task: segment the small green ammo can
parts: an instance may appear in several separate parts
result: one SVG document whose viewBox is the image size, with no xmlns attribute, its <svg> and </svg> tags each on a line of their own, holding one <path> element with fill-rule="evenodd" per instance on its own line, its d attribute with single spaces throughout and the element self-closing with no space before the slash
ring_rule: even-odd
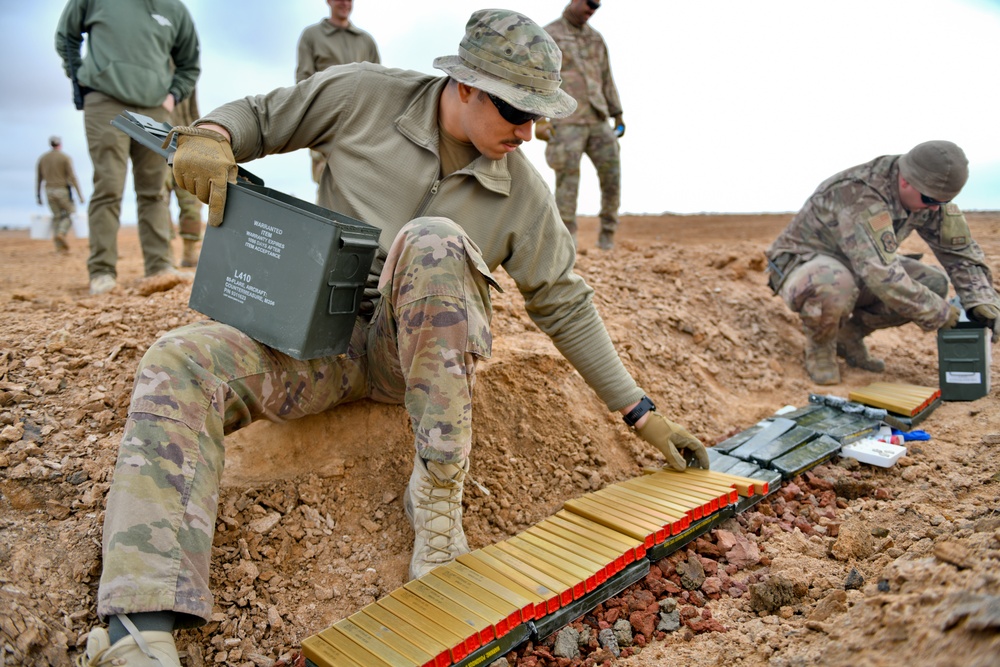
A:
<svg viewBox="0 0 1000 667">
<path fill-rule="evenodd" d="M 298 359 L 311 359 L 346 352 L 367 277 L 378 247 L 379 228 L 262 186 L 239 182 L 228 186 L 225 212 L 221 226 L 207 228 L 189 302 L 190 307 L 218 321 L 234 326 L 254 339 Z"/>
<path fill-rule="evenodd" d="M 937 336 L 939 375 L 939 383 L 942 401 L 968 401 L 977 399 L 988 394 L 990 390 L 991 331 L 981 325 L 966 321 L 949 330 L 942 329 L 938 331 Z"/>
</svg>

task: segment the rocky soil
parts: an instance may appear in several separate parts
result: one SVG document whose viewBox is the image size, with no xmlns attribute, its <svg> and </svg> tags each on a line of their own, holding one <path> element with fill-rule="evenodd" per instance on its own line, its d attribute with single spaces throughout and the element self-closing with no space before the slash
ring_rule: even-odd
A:
<svg viewBox="0 0 1000 667">
<path fill-rule="evenodd" d="M 913 445 L 895 467 L 884 469 L 837 459 L 797 478 L 761 503 L 656 564 L 647 578 L 538 645 L 526 644 L 504 658 L 518 666 L 813 665 L 1000 665 L 1000 404 L 995 391 L 977 401 L 944 403 L 921 425 L 933 438 Z M 0 643 L 4 665 L 70 665 L 95 617 L 103 511 L 137 361 L 158 334 L 201 317 L 186 306 L 191 286 L 179 280 L 144 281 L 134 228 L 121 234 L 120 288 L 105 297 L 89 297 L 86 288 L 86 241 L 75 241 L 68 257 L 20 232 L 0 232 L 0 609 Z M 293 424 L 258 423 L 230 437 L 212 568 L 215 613 L 209 626 L 177 634 L 185 665 L 258 667 L 297 661 L 300 641 L 404 584 L 413 536 L 399 502 L 413 459 L 408 421 L 403 409 L 365 401 Z M 800 365 L 804 341 L 795 317 L 766 288 L 762 251 L 788 220 L 788 215 L 626 217 L 613 252 L 597 252 L 594 220 L 584 221 L 578 269 L 596 289 L 596 302 L 626 365 L 663 411 L 711 444 L 789 405 L 803 406 L 814 387 Z M 659 458 L 604 407 L 525 315 L 509 277 L 500 275 L 507 292 L 495 298 L 494 353 L 480 370 L 475 401 L 477 432 L 465 502 L 465 526 L 473 549 L 515 534 L 559 509 L 563 501 L 636 475 Z M 820 391 L 839 395 L 877 380 L 937 385 L 936 337 L 911 325 L 874 334 L 871 349 L 888 361 L 884 375 L 843 367 L 843 383 Z M 971 213 L 969 225 L 1000 274 L 1000 213 Z M 902 244 L 907 252 L 927 251 L 918 239 Z"/>
</svg>

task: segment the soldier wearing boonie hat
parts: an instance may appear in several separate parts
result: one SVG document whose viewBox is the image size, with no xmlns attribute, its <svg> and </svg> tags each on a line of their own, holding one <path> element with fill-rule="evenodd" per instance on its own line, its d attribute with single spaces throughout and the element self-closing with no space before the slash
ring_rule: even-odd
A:
<svg viewBox="0 0 1000 667">
<path fill-rule="evenodd" d="M 202 519 L 217 514 L 226 435 L 258 419 L 289 421 L 365 398 L 407 409 L 413 433 L 413 468 L 408 482 L 394 470 L 359 467 L 361 474 L 383 474 L 385 485 L 407 484 L 402 499 L 415 534 L 409 577 L 418 577 L 470 550 L 462 525 L 463 491 L 473 443 L 472 394 L 477 363 L 492 354 L 491 288 L 500 288 L 492 275 L 501 265 L 522 293 L 526 311 L 608 407 L 618 412 L 677 469 L 685 469 L 690 458 L 707 468 L 708 453 L 695 437 L 657 411 L 625 368 L 594 305 L 593 291 L 574 270 L 575 250 L 546 183 L 518 146 L 531 139 L 533 118 L 571 113 L 576 102 L 559 88 L 561 54 L 551 38 L 527 17 L 512 11 L 486 10 L 473 13 L 457 55 L 434 61 L 448 77 L 360 62 L 328 68 L 291 87 L 227 103 L 189 126 L 178 127 L 173 166 L 176 181 L 209 205 L 209 225 L 223 224 L 229 179 L 235 179 L 237 163 L 279 152 L 316 148 L 327 157 L 318 204 L 380 228 L 379 243 L 346 355 L 296 360 L 225 324 L 208 320 L 170 331 L 151 345 L 141 360 L 105 514 L 103 569 L 98 595 L 98 616 L 109 619 L 110 631 L 94 630 L 88 643 L 89 665 L 106 664 L 136 647 L 122 627 L 174 646 L 167 628 L 204 624 L 213 617 L 209 580 L 215 522 Z M 406 446 L 398 442 L 372 442 L 379 451 Z"/>
<path fill-rule="evenodd" d="M 801 319 L 806 338 L 805 366 L 814 383 L 826 385 L 841 382 L 836 356 L 844 357 L 848 365 L 879 373 L 886 367 L 883 360 L 871 356 L 864 339 L 875 330 L 913 322 L 925 330 L 955 327 L 961 311 L 946 301 L 950 280 L 970 318 L 991 328 L 996 341 L 1000 301 L 982 250 L 972 237 L 966 219 L 953 200 L 968 181 L 968 161 L 962 149 L 950 141 L 936 140 L 919 144 L 905 154 L 884 156 L 841 172 L 823 182 L 768 251 L 772 288 Z M 901 241 L 915 231 L 925 240 L 943 267 L 944 271 L 897 252 Z"/>
</svg>

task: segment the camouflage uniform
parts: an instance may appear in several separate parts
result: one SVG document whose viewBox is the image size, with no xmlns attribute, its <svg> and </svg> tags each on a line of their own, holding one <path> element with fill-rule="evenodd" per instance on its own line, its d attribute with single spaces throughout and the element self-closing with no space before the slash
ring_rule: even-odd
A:
<svg viewBox="0 0 1000 667">
<path fill-rule="evenodd" d="M 599 215 L 602 237 L 610 238 L 617 228 L 620 199 L 621 166 L 618 140 L 607 119 L 622 115 L 621 103 L 611 71 L 607 47 L 601 35 L 586 23 L 581 27 L 576 26 L 564 16 L 544 27 L 562 50 L 562 89 L 578 101 L 577 110 L 565 119 L 552 119 L 552 136 L 546 148 L 546 161 L 556 174 L 556 200 L 561 218 L 575 239 L 577 228 L 576 215 L 582 154 L 586 154 L 595 166 L 601 189 L 601 209 Z"/>
<path fill-rule="evenodd" d="M 383 402 L 404 404 L 411 418 L 418 457 L 442 463 L 467 462 L 472 439 L 471 412 L 475 362 L 491 353 L 489 285 L 492 271 L 502 265 L 524 295 L 526 311 L 613 411 L 635 403 L 644 395 L 622 363 L 592 302 L 592 290 L 573 270 L 575 252 L 543 179 L 519 149 L 493 161 L 482 156 L 452 174 L 441 175 L 438 108 L 449 79 L 362 63 L 331 68 L 292 87 L 226 104 L 202 119 L 229 129 L 235 158 L 242 163 L 272 153 L 320 146 L 343 178 L 332 179 L 328 168 L 320 185 L 320 204 L 381 228 L 380 246 L 367 287 L 368 305 L 355 327 L 347 354 L 300 362 L 254 341 L 230 327 L 214 323 L 195 324 L 167 334 L 149 349 L 139 368 L 106 515 L 104 534 L 104 567 L 97 606 L 100 615 L 167 610 L 183 613 L 182 623 L 197 624 L 210 618 L 209 563 L 222 471 L 225 434 L 259 419 L 290 420 L 366 397 Z M 502 34 L 516 40 L 519 17 L 503 13 Z M 467 76 L 453 56 L 434 61 L 455 76 Z M 526 106 L 537 92 L 517 90 Z M 515 44 L 532 58 L 530 44 Z"/>
<path fill-rule="evenodd" d="M 71 216 L 76 210 L 71 194 L 71 188 L 75 188 L 79 196 L 83 197 L 72 164 L 71 158 L 56 147 L 39 157 L 36 169 L 36 197 L 41 203 L 41 184 L 45 183 L 46 199 L 52 214 L 52 225 L 54 242 L 57 250 L 67 250 L 65 238 L 72 224 Z"/>
<path fill-rule="evenodd" d="M 823 182 L 766 253 L 781 275 L 772 268 L 772 286 L 793 311 L 800 314 L 805 332 L 819 342 L 833 339 L 848 318 L 867 331 L 897 326 L 912 321 L 925 330 L 939 329 L 946 321 L 950 310 L 946 299 L 949 277 L 967 311 L 980 304 L 1000 304 L 982 249 L 972 238 L 963 214 L 955 203 L 908 213 L 898 198 L 899 155 L 884 156 L 842 172 Z M 946 271 L 941 270 L 897 253 L 899 243 L 914 231 L 926 242 Z"/>
</svg>

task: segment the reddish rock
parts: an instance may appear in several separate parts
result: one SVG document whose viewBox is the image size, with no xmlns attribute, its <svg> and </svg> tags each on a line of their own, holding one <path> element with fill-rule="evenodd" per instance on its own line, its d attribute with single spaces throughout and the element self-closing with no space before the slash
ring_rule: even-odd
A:
<svg viewBox="0 0 1000 667">
<path fill-rule="evenodd" d="M 875 492 L 875 499 L 886 500 L 891 499 L 891 495 L 888 489 L 882 488 L 878 488 Z"/>
<path fill-rule="evenodd" d="M 705 594 L 711 596 L 720 594 L 723 587 L 721 579 L 717 577 L 707 577 L 703 583 L 701 589 Z"/>
<path fill-rule="evenodd" d="M 746 538 L 743 535 L 737 536 L 737 544 L 730 550 L 726 554 L 727 561 L 739 569 L 743 569 L 754 565 L 760 561 L 761 557 L 759 549 L 756 543 L 751 542 Z"/>
<path fill-rule="evenodd" d="M 713 632 L 725 632 L 726 630 L 719 621 L 714 618 L 705 620 L 696 619 L 686 622 L 686 624 L 694 633 Z"/>
<path fill-rule="evenodd" d="M 656 602 L 655 597 L 652 593 L 647 590 L 641 589 L 637 589 L 628 600 L 628 605 L 629 611 L 642 611 L 649 607 L 652 604 Z"/>
<path fill-rule="evenodd" d="M 737 540 L 735 534 L 730 531 L 722 529 L 718 529 L 713 531 L 719 548 L 723 554 L 731 549 L 736 544 Z"/>
<path fill-rule="evenodd" d="M 697 608 L 692 606 L 684 606 L 680 608 L 679 615 L 682 621 L 693 618 L 699 617 L 699 612 Z"/>
<path fill-rule="evenodd" d="M 615 622 L 619 619 L 621 611 L 620 607 L 615 607 L 608 610 L 605 615 L 605 621 L 609 626 L 613 626 Z"/>
<path fill-rule="evenodd" d="M 710 558 L 699 556 L 701 563 L 706 575 L 711 577 L 716 575 L 718 571 L 719 565 L 717 561 Z"/>
<path fill-rule="evenodd" d="M 652 612 L 642 611 L 632 613 L 629 617 L 630 623 L 635 632 L 647 637 L 652 636 L 658 620 L 658 613 Z"/>
<path fill-rule="evenodd" d="M 790 482 L 779 490 L 779 496 L 785 500 L 790 501 L 794 499 L 802 493 L 801 488 L 793 482 Z"/>
</svg>

